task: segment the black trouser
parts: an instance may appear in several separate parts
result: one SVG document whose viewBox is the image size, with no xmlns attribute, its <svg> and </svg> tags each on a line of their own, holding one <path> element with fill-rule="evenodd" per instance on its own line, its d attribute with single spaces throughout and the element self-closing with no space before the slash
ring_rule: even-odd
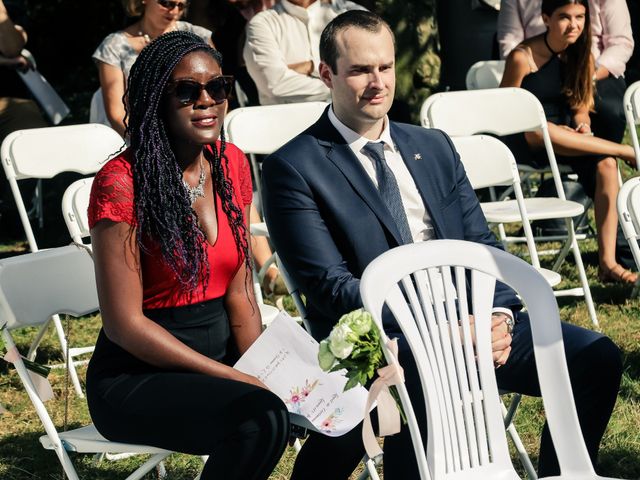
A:
<svg viewBox="0 0 640 480">
<path fill-rule="evenodd" d="M 615 403 L 622 371 L 620 351 L 610 339 L 598 333 L 569 324 L 562 323 L 562 332 L 575 402 L 586 445 L 595 466 L 598 448 Z M 306 442 L 297 458 L 292 480 L 340 480 L 348 478 L 364 454 L 360 426 L 342 437 L 334 438 L 313 434 Z M 534 396 L 540 395 L 533 351 L 528 315 L 520 313 L 513 335 L 512 349 L 507 363 L 496 371 L 498 386 L 502 389 Z M 410 435 L 408 428 L 403 428 L 400 433 L 385 439 L 383 467 L 385 480 L 410 480 L 419 478 Z M 423 404 L 422 394 L 417 377 L 416 369 L 405 339 L 399 334 L 387 332 L 390 337 L 399 337 L 400 362 L 405 370 L 405 382 L 414 406 Z M 540 477 L 560 474 L 548 428 L 545 424 L 542 434 L 538 469 Z M 424 410 L 416 408 L 416 415 L 422 431 L 423 438 L 426 439 L 426 423 Z"/>
<path fill-rule="evenodd" d="M 178 452 L 200 455 L 210 455 L 201 476 L 202 480 L 225 479 L 267 479 L 279 460 L 289 437 L 289 419 L 285 404 L 270 391 L 246 383 L 194 373 L 161 370 L 145 364 L 110 342 L 102 331 L 87 374 L 87 395 L 92 420 L 101 434 L 112 441 L 150 445 Z M 221 361 L 226 353 L 226 344 L 229 337 L 228 321 L 221 298 L 193 306 L 145 312 L 182 341 L 202 353 Z"/>
</svg>

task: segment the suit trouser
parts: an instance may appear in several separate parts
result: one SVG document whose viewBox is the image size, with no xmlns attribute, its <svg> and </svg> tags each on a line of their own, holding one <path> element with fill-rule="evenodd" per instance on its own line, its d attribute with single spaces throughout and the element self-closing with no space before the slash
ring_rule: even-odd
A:
<svg viewBox="0 0 640 480">
<path fill-rule="evenodd" d="M 596 87 L 594 112 L 591 113 L 592 123 L 591 128 L 596 136 L 618 143 L 622 141 L 626 125 L 623 103 L 623 99 L 626 88 L 626 82 L 623 76 L 616 78 L 611 76 L 597 82 Z"/>
<path fill-rule="evenodd" d="M 599 445 L 614 406 L 622 373 L 621 352 L 611 340 L 599 333 L 569 324 L 563 323 L 562 328 L 566 356 L 577 410 L 586 445 L 592 460 L 595 465 Z M 364 454 L 361 437 L 361 427 L 356 427 L 346 435 L 336 438 L 319 435 L 310 435 L 296 461 L 292 480 L 326 479 L 339 480 L 348 478 Z M 498 385 L 502 389 L 534 396 L 540 396 L 528 316 L 520 312 L 513 334 L 512 350 L 506 364 L 496 370 Z M 383 464 L 385 480 L 410 480 L 419 478 L 408 428 L 403 428 L 399 434 L 385 439 Z M 400 361 L 405 371 L 406 385 L 414 405 L 423 405 L 422 395 L 415 366 L 406 341 L 401 334 L 387 332 L 390 337 L 399 337 Z M 559 474 L 559 470 L 549 431 L 546 424 L 542 432 L 538 472 L 541 477 Z M 424 410 L 415 408 L 423 435 L 426 440 L 426 424 Z"/>
</svg>

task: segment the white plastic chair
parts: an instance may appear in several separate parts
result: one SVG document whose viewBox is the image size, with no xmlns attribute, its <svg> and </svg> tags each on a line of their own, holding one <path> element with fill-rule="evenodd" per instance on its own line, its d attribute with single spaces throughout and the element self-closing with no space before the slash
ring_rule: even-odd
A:
<svg viewBox="0 0 640 480">
<path fill-rule="evenodd" d="M 640 160 L 640 143 L 638 138 L 637 127 L 640 123 L 640 81 L 637 81 L 628 87 L 623 98 L 623 102 L 627 124 L 635 154 L 637 160 Z"/>
<path fill-rule="evenodd" d="M 600 479 L 595 473 L 582 436 L 574 403 L 564 351 L 558 308 L 550 286 L 535 268 L 515 256 L 485 245 L 457 240 L 434 240 L 392 249 L 371 262 L 363 274 L 360 289 L 365 309 L 370 312 L 382 332 L 382 306 L 389 307 L 408 341 L 416 363 L 424 395 L 427 415 L 428 441 L 425 454 L 413 407 L 403 383 L 398 388 L 408 420 L 421 479 L 519 479 L 509 457 L 492 356 L 490 327 L 495 281 L 503 282 L 518 291 L 530 315 L 535 358 L 544 407 L 562 474 L 556 479 Z M 476 341 L 472 340 L 468 312 L 474 313 Z M 384 346 L 385 356 L 390 363 L 394 360 Z"/>
<path fill-rule="evenodd" d="M 471 90 L 494 88 L 499 87 L 505 68 L 505 60 L 487 60 L 485 61 L 478 61 L 471 66 L 467 72 L 466 77 L 466 89 Z"/>
<path fill-rule="evenodd" d="M 421 122 L 423 126 L 442 129 L 452 137 L 488 133 L 500 136 L 529 131 L 541 131 L 554 182 L 558 196 L 548 208 L 547 215 L 543 217 L 541 212 L 539 218 L 565 218 L 568 234 L 567 239 L 546 237 L 538 240 L 565 240 L 553 267 L 553 271 L 558 271 L 567 254 L 572 251 L 582 287 L 560 291 L 556 295 L 584 296 L 589 314 L 594 326 L 598 327 L 598 321 L 587 278 L 577 241 L 572 217 L 581 214 L 585 208 L 575 202 L 567 201 L 562 184 L 562 180 L 549 134 L 545 115 L 541 104 L 533 94 L 521 88 L 498 88 L 493 89 L 439 93 L 428 97 L 421 109 Z M 504 242 L 522 241 L 520 238 L 507 237 L 500 239 Z"/>
<path fill-rule="evenodd" d="M 226 115 L 224 125 L 228 141 L 234 144 L 250 157 L 254 177 L 258 194 L 261 199 L 260 168 L 255 155 L 266 155 L 272 153 L 314 123 L 326 108 L 328 104 L 323 102 L 306 102 L 300 103 L 246 107 L 233 110 Z"/>
<path fill-rule="evenodd" d="M 52 315 L 67 314 L 77 317 L 98 311 L 98 302 L 93 263 L 87 251 L 76 246 L 66 246 L 0 260 L 0 329 L 6 350 L 14 351 L 15 343 L 11 334 L 12 330 L 29 326 L 43 326 Z M 94 426 L 90 425 L 64 432 L 58 432 L 44 404 L 39 397 L 22 359 L 18 357 L 15 366 L 20 379 L 46 432 L 39 440 L 45 449 L 54 450 L 68 479 L 73 480 L 80 479 L 67 452 L 88 453 L 136 453 L 153 455 L 145 463 L 125 480 L 139 480 L 172 452 L 153 447 L 113 442 L 108 441 L 98 433 Z"/>
<path fill-rule="evenodd" d="M 30 178 L 47 179 L 66 171 L 72 171 L 84 174 L 95 173 L 109 157 L 121 148 L 123 143 L 118 134 L 110 128 L 100 125 L 85 124 L 59 127 L 53 127 L 15 131 L 6 137 L 0 149 L 2 162 L 27 238 L 31 251 L 36 252 L 38 248 L 19 186 L 19 181 Z M 82 390 L 75 368 L 76 362 L 73 358 L 93 351 L 93 346 L 68 349 L 71 356 L 69 364 L 71 380 L 78 395 L 83 396 Z M 67 350 L 67 341 L 59 318 L 54 315 L 53 320 L 64 357 Z M 37 348 L 48 328 L 45 324 L 34 340 L 28 355 L 29 360 L 35 358 Z"/>
<path fill-rule="evenodd" d="M 630 247 L 637 269 L 640 269 L 640 249 L 638 242 L 640 239 L 640 177 L 635 177 L 626 181 L 621 188 L 618 194 L 617 203 L 619 222 L 624 235 Z M 640 278 L 636 283 L 632 292 L 631 297 L 636 298 L 640 290 Z"/>
</svg>

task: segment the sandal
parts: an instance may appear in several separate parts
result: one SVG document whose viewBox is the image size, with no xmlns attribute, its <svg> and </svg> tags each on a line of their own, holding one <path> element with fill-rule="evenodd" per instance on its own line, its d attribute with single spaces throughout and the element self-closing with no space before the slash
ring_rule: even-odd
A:
<svg viewBox="0 0 640 480">
<path fill-rule="evenodd" d="M 638 279 L 638 274 L 626 269 L 621 264 L 616 264 L 612 269 L 600 266 L 598 272 L 598 278 L 601 282 L 606 283 L 619 282 L 625 284 L 629 284 L 634 285 Z"/>
</svg>

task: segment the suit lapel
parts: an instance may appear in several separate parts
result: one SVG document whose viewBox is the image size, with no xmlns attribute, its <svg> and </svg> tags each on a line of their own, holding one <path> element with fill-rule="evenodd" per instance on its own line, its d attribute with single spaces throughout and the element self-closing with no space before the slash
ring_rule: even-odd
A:
<svg viewBox="0 0 640 480">
<path fill-rule="evenodd" d="M 391 122 L 391 135 L 416 185 L 436 231 L 437 238 L 442 238 L 444 219 L 442 218 L 440 206 L 440 199 L 435 193 L 440 191 L 435 182 L 436 182 L 433 174 L 436 170 L 430 167 L 435 160 L 425 145 L 418 146 L 409 135 L 407 135 L 396 123 Z"/>
<path fill-rule="evenodd" d="M 314 134 L 318 139 L 319 144 L 327 150 L 327 159 L 333 163 L 343 174 L 352 186 L 356 194 L 360 196 L 392 235 L 398 244 L 402 244 L 401 237 L 394 220 L 382 200 L 375 186 L 349 146 L 344 139 L 331 123 L 326 111 L 315 126 L 319 127 Z"/>
</svg>

